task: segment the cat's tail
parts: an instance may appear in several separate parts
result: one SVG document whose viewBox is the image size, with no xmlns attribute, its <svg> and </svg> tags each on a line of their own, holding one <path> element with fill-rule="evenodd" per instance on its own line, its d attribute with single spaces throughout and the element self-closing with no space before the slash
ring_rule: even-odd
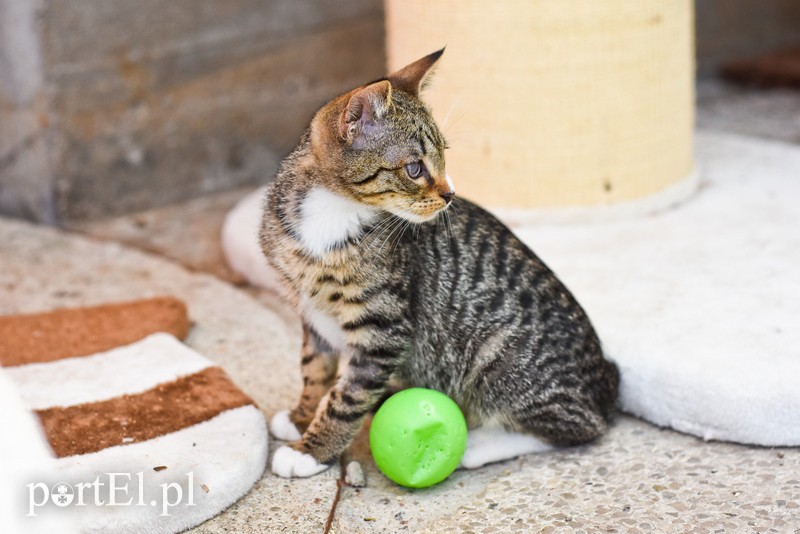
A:
<svg viewBox="0 0 800 534">
<path fill-rule="evenodd" d="M 598 404 L 598 408 L 605 419 L 607 420 L 614 409 L 618 399 L 620 379 L 620 373 L 617 365 L 611 361 L 603 358 L 600 364 L 600 375 L 595 393 L 595 398 Z"/>
</svg>

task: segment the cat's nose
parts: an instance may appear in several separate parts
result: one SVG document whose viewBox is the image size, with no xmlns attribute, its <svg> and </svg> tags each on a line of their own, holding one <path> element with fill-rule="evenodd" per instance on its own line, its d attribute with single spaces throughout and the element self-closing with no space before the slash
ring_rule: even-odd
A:
<svg viewBox="0 0 800 534">
<path fill-rule="evenodd" d="M 445 174 L 444 179 L 445 177 L 444 183 L 439 182 L 437 189 L 437 191 L 442 199 L 445 201 L 445 205 L 448 205 L 454 199 L 455 195 L 455 188 L 452 180 L 448 174 Z"/>
</svg>

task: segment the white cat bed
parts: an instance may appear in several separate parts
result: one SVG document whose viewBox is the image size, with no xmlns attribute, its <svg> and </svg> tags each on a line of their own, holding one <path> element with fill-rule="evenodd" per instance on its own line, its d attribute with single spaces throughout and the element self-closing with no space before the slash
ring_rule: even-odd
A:
<svg viewBox="0 0 800 534">
<path fill-rule="evenodd" d="M 167 333 L 156 333 L 138 342 L 96 354 L 0 368 L 0 399 L 3 403 L 4 432 L 0 433 L 0 452 L 16 460 L 10 464 L 12 478 L 0 477 L 0 512 L 0 532 L 168 533 L 182 531 L 216 515 L 239 499 L 258 481 L 264 470 L 269 446 L 264 415 L 215 364 Z M 87 406 L 135 436 L 137 429 L 152 430 L 153 423 L 163 431 L 139 438 L 110 434 L 107 428 L 90 427 L 71 434 L 61 425 L 43 425 L 56 457 L 30 412 L 36 410 L 41 422 L 60 411 L 76 410 Z M 110 505 L 110 476 L 115 472 L 114 479 L 116 505 Z M 98 480 L 104 486 L 79 490 L 79 484 L 90 484 Z M 29 491 L 33 492 L 34 516 L 27 516 L 30 507 Z M 146 407 L 157 406 L 150 411 L 128 409 L 137 404 Z M 80 437 L 71 441 L 60 436 L 64 433 Z M 95 490 L 104 504 L 95 506 Z M 136 414 L 147 423 L 137 427 Z M 75 450 L 61 451 L 53 443 Z M 52 499 L 64 497 L 63 506 Z M 73 520 L 79 526 L 77 531 L 71 528 Z M 27 484 L 41 486 L 30 491 Z M 84 505 L 77 499 L 83 491 Z"/>
<path fill-rule="evenodd" d="M 261 187 L 238 202 L 225 218 L 221 232 L 222 246 L 225 257 L 230 267 L 253 285 L 279 291 L 279 284 L 277 273 L 269 267 L 259 245 L 259 235 L 261 216 L 267 187 Z"/>
<path fill-rule="evenodd" d="M 513 226 L 514 230 L 558 274 L 585 307 L 598 331 L 608 355 L 619 364 L 622 374 L 620 408 L 652 422 L 702 437 L 763 445 L 800 445 L 800 280 L 795 267 L 800 258 L 800 147 L 730 135 L 703 133 L 697 138 L 697 159 L 700 171 L 700 191 L 680 206 L 658 214 L 608 222 Z M 275 278 L 262 258 L 256 238 L 264 190 L 260 190 L 242 200 L 229 215 L 222 240 L 231 266 L 254 283 L 275 288 Z"/>
<path fill-rule="evenodd" d="M 14 460 L 2 463 L 2 477 L 0 477 L 0 532 L 9 533 L 19 532 L 38 533 L 57 532 L 67 534 L 77 533 L 78 529 L 72 517 L 49 516 L 31 519 L 25 517 L 27 503 L 20 497 L 25 495 L 26 485 L 36 481 L 31 480 L 31 472 L 52 472 L 55 467 L 55 461 L 44 434 L 35 416 L 24 404 L 17 391 L 15 386 L 0 366 L 0 404 L 3 408 L 0 418 L 3 430 L 0 434 L 0 458 Z"/>
</svg>

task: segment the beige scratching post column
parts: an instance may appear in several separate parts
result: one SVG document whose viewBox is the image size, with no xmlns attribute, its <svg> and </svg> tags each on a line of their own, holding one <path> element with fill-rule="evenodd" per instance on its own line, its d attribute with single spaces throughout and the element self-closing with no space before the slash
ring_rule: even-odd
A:
<svg viewBox="0 0 800 534">
<path fill-rule="evenodd" d="M 447 49 L 429 88 L 424 95 L 452 147 L 447 154 L 448 170 L 459 194 L 507 214 L 575 219 L 648 212 L 677 202 L 694 191 L 692 148 L 694 88 L 692 1 L 688 0 L 608 0 L 603 2 L 535 0 L 496 2 L 473 0 L 386 0 L 388 67 L 390 71 L 446 45 Z"/>
</svg>

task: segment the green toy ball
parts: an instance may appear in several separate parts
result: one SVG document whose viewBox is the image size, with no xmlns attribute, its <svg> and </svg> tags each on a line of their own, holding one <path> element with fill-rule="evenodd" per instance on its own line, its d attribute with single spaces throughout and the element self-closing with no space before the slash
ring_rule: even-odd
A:
<svg viewBox="0 0 800 534">
<path fill-rule="evenodd" d="M 429 487 L 447 478 L 458 466 L 465 451 L 467 436 L 467 426 L 463 415 L 457 404 L 445 394 L 431 389 L 412 388 L 398 392 L 384 402 L 373 418 L 370 433 L 370 447 L 377 466 L 388 478 L 400 485 L 415 488 Z"/>
</svg>

